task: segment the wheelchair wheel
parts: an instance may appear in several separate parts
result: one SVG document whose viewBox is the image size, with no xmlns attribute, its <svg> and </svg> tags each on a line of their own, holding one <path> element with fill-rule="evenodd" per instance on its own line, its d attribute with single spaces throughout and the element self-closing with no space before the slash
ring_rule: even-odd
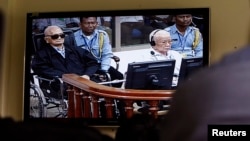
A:
<svg viewBox="0 0 250 141">
<path fill-rule="evenodd" d="M 33 118 L 39 118 L 46 117 L 46 103 L 43 93 L 39 87 L 37 85 L 31 84 L 30 89 L 30 117 Z"/>
</svg>

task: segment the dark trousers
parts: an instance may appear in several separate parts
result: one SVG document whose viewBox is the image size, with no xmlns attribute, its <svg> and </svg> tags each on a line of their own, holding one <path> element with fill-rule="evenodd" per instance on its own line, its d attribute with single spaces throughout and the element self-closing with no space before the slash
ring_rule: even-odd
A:
<svg viewBox="0 0 250 141">
<path fill-rule="evenodd" d="M 63 99 L 61 98 L 68 99 L 68 95 L 66 91 L 67 87 L 65 83 L 60 83 L 59 79 L 53 79 L 55 80 L 51 82 L 47 81 L 40 81 L 40 87 L 46 97 L 50 97 L 58 99 Z M 61 84 L 62 86 L 62 91 L 61 88 Z"/>
<path fill-rule="evenodd" d="M 110 73 L 111 80 L 116 80 L 116 79 L 120 80 L 124 79 L 124 75 L 113 67 L 111 66 L 108 71 L 109 75 Z M 112 87 L 115 87 L 120 88 L 122 86 L 122 82 L 120 83 L 118 83 L 112 84 Z"/>
<path fill-rule="evenodd" d="M 108 71 L 108 73 L 110 76 L 111 81 L 114 80 L 120 80 L 124 79 L 124 77 L 122 73 L 117 70 L 113 67 L 111 66 Z M 122 84 L 122 82 L 120 83 L 107 84 L 107 86 L 115 87 L 120 88 L 121 88 Z M 99 80 L 94 80 L 96 82 L 103 82 L 110 81 L 106 78 L 105 78 L 102 80 L 100 80 L 101 79 L 103 78 L 96 77 L 98 78 L 91 78 L 94 79 L 99 79 Z M 99 70 L 95 73 L 101 76 L 105 76 L 106 75 L 105 72 L 104 72 L 100 70 Z"/>
</svg>

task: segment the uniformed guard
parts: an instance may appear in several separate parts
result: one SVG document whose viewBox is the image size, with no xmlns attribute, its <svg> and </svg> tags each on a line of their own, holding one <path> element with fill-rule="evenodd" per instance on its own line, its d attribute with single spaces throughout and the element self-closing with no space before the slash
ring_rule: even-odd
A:
<svg viewBox="0 0 250 141">
<path fill-rule="evenodd" d="M 103 30 L 98 30 L 97 27 L 98 26 L 97 17 L 80 17 L 80 30 L 76 31 L 74 34 L 75 41 L 77 46 L 88 50 L 94 55 L 100 64 L 100 71 L 103 72 L 107 72 L 110 74 L 111 80 L 115 80 L 116 79 L 121 80 L 124 78 L 122 73 L 121 73 L 113 67 L 111 65 L 111 60 L 113 56 L 112 48 L 110 42 L 109 35 Z M 112 86 L 117 87 L 121 87 L 122 83 L 118 83 L 116 84 L 112 84 Z"/>
<path fill-rule="evenodd" d="M 203 40 L 202 35 L 198 28 L 191 26 L 192 20 L 192 15 L 190 14 L 182 14 L 178 15 L 174 15 L 175 23 L 175 24 L 164 29 L 167 31 L 171 34 L 172 42 L 172 44 L 171 49 L 175 50 L 182 54 L 184 58 L 185 57 L 202 57 L 203 55 Z"/>
</svg>

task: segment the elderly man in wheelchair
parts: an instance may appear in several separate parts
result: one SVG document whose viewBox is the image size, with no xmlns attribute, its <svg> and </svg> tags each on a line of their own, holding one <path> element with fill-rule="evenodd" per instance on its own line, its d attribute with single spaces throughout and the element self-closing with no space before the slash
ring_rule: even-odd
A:
<svg viewBox="0 0 250 141">
<path fill-rule="evenodd" d="M 44 32 L 44 39 L 46 43 L 39 49 L 37 49 L 33 57 L 31 64 L 32 69 L 36 75 L 40 77 L 40 82 L 41 89 L 47 89 L 46 87 L 50 88 L 49 92 L 45 92 L 44 96 L 45 95 L 59 99 L 57 98 L 67 99 L 66 88 L 60 80 L 63 74 L 68 73 L 74 73 L 80 75 L 85 78 L 97 82 L 102 82 L 103 80 L 95 75 L 95 74 L 100 67 L 100 65 L 97 61 L 95 57 L 88 51 L 84 49 L 78 47 L 72 46 L 66 43 L 65 42 L 66 35 L 60 27 L 56 26 L 48 26 Z"/>
</svg>

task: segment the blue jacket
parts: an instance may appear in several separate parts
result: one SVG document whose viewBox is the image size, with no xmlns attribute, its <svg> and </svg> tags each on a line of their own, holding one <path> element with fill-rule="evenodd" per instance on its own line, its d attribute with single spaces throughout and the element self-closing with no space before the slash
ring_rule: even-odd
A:
<svg viewBox="0 0 250 141">
<path fill-rule="evenodd" d="M 99 30 L 96 29 L 93 34 L 92 34 L 90 39 L 87 38 L 86 35 L 83 34 L 82 30 L 79 30 L 74 33 L 74 35 L 76 43 L 77 46 L 82 48 L 85 49 L 89 50 L 95 57 L 101 65 L 101 69 L 106 71 L 110 68 L 111 60 L 112 55 L 113 57 L 112 49 L 109 38 L 108 34 L 105 31 Z M 99 37 L 101 32 L 102 32 L 104 36 L 103 41 L 103 45 L 101 55 L 99 50 L 100 48 L 99 41 Z"/>
</svg>

